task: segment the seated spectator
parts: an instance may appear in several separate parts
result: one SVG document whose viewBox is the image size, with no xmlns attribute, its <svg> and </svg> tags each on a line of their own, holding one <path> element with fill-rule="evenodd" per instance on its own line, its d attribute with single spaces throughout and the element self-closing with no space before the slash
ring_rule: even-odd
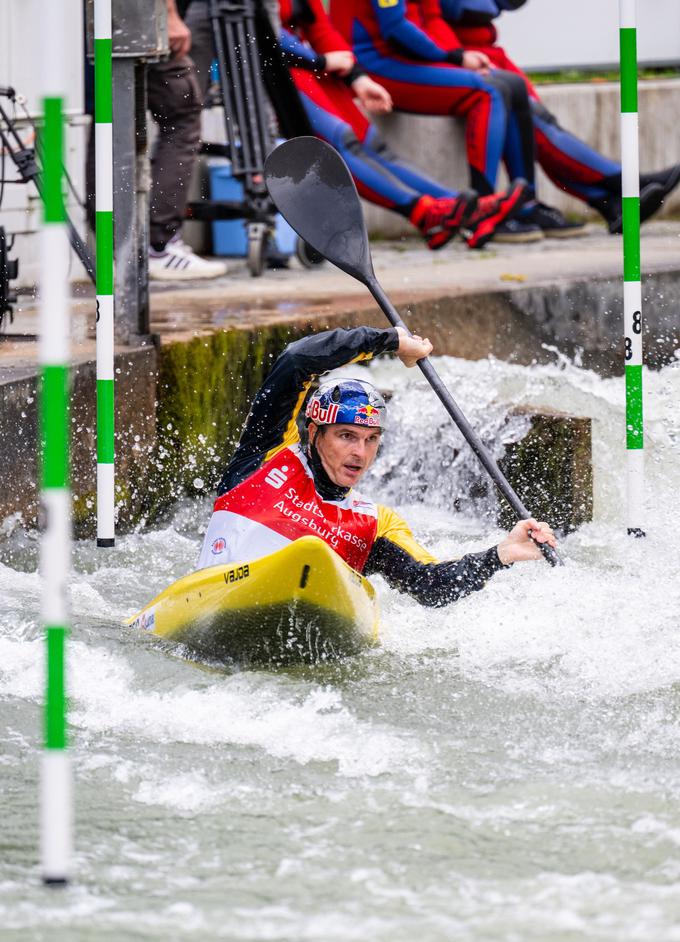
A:
<svg viewBox="0 0 680 942">
<path fill-rule="evenodd" d="M 515 10 L 523 6 L 526 0 L 440 0 L 444 18 L 454 30 L 457 38 L 464 49 L 474 51 L 487 57 L 492 67 L 508 70 L 520 75 L 525 83 L 530 97 L 534 123 L 537 160 L 545 172 L 558 187 L 585 201 L 604 216 L 611 232 L 622 232 L 621 165 L 605 157 L 562 127 L 541 101 L 529 79 L 496 43 L 497 33 L 493 20 L 502 12 Z M 641 200 L 641 221 L 645 220 L 661 206 L 665 198 L 680 181 L 680 164 L 656 173 L 641 174 L 640 178 Z"/>
<path fill-rule="evenodd" d="M 559 187 L 584 200 L 604 217 L 611 232 L 620 232 L 622 226 L 621 165 L 605 157 L 562 128 L 541 102 L 534 88 L 522 72 L 495 43 L 496 31 L 492 21 L 501 11 L 518 9 L 526 0 L 421 0 L 409 3 L 408 16 L 401 0 L 387 8 L 374 0 L 353 0 L 345 4 L 335 0 L 332 6 L 333 14 L 352 37 L 359 60 L 378 76 L 388 68 L 396 82 L 409 86 L 398 98 L 390 83 L 386 83 L 398 106 L 410 110 L 424 110 L 413 106 L 416 93 L 410 83 L 422 92 L 429 86 L 441 84 L 434 70 L 434 63 L 459 63 L 490 82 L 502 76 L 507 81 L 522 81 L 529 102 L 537 158 L 544 170 Z M 659 208 L 665 197 L 680 180 L 680 167 L 676 166 L 656 173 L 641 175 L 641 219 L 646 219 Z M 553 208 L 535 202 L 524 207 L 520 219 L 537 224 L 545 234 L 559 237 L 571 234 L 562 215 Z M 427 66 L 394 65 L 403 58 L 404 46 L 414 56 L 416 45 L 431 63 Z M 446 71 L 448 66 L 439 64 L 439 69 Z M 514 94 L 519 100 L 520 92 L 515 88 Z M 468 120 L 468 135 L 470 130 L 471 111 Z M 466 113 L 464 104 L 458 113 Z"/>
<path fill-rule="evenodd" d="M 308 0 L 304 3 L 280 0 L 282 26 L 281 43 L 295 83 L 315 134 L 331 143 L 346 161 L 361 195 L 372 202 L 401 214 L 417 227 L 431 249 L 440 249 L 461 229 L 469 247 L 480 247 L 518 210 L 526 198 L 526 187 L 523 182 L 515 184 L 505 193 L 494 195 L 489 191 L 480 200 L 474 192 L 458 193 L 442 186 L 392 153 L 354 101 L 358 100 L 366 111 L 380 114 L 392 110 L 390 94 L 359 67 L 346 42 L 332 26 L 320 0 Z"/>
<path fill-rule="evenodd" d="M 415 113 L 459 116 L 466 118 L 466 143 L 471 182 L 482 193 L 495 185 L 501 159 L 511 179 L 521 175 L 529 181 L 534 199 L 526 204 L 516 219 L 509 222 L 495 237 L 499 241 L 536 241 L 546 235 L 564 237 L 584 234 L 584 225 L 568 222 L 558 210 L 537 203 L 535 196 L 534 128 L 528 94 L 521 77 L 509 71 L 490 68 L 487 58 L 476 52 L 463 50 L 456 42 L 454 33 L 442 18 L 438 0 L 395 0 L 388 5 L 377 0 L 348 0 L 344 4 L 332 3 L 332 11 L 352 39 L 358 62 L 377 80 L 385 84 L 398 109 Z"/>
</svg>

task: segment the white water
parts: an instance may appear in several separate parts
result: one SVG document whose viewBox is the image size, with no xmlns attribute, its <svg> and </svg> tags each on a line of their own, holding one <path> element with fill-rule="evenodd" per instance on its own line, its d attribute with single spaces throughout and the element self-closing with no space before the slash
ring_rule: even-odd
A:
<svg viewBox="0 0 680 942">
<path fill-rule="evenodd" d="M 382 647 L 337 666 L 270 672 L 221 673 L 183 660 L 180 651 L 118 627 L 119 620 L 193 565 L 210 502 L 185 502 L 168 526 L 123 538 L 113 554 L 78 544 L 72 601 L 74 630 L 68 653 L 73 757 L 77 783 L 77 879 L 67 891 L 43 890 L 38 881 L 36 816 L 42 657 L 35 537 L 6 522 L 0 549 L 0 719 L 3 808 L 0 848 L 0 936 L 4 939 L 88 939 L 373 940 L 612 940 L 680 940 L 680 726 L 680 572 L 679 533 L 680 364 L 645 376 L 648 486 L 645 541 L 624 536 L 623 384 L 563 364 L 526 369 L 501 363 L 442 360 L 437 365 L 471 421 L 495 435 L 510 404 L 552 407 L 594 418 L 595 521 L 563 541 L 564 569 L 531 563 L 497 575 L 486 589 L 445 610 L 426 610 L 378 583 L 383 607 Z M 489 521 L 489 506 L 464 503 L 464 516 L 443 509 L 471 475 L 463 454 L 451 463 L 457 439 L 416 370 L 406 374 L 392 362 L 371 368 L 378 383 L 395 389 L 392 438 L 366 490 L 398 504 L 420 538 L 442 557 L 492 545 L 500 536 Z M 407 464 L 435 439 L 422 469 Z M 403 483 L 420 475 L 417 497 Z"/>
</svg>

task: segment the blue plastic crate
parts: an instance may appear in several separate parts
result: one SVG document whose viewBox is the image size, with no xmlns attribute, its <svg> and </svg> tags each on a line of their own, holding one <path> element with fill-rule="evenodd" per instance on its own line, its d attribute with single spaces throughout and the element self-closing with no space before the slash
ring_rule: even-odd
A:
<svg viewBox="0 0 680 942">
<path fill-rule="evenodd" d="M 212 222 L 213 252 L 216 256 L 243 257 L 247 256 L 247 237 L 245 221 L 240 219 Z M 243 185 L 232 177 L 231 164 L 215 164 L 209 167 L 210 193 L 212 199 L 238 201 L 243 199 Z M 284 255 L 294 255 L 297 236 L 281 215 L 277 214 L 275 220 L 275 234 L 276 246 Z"/>
</svg>

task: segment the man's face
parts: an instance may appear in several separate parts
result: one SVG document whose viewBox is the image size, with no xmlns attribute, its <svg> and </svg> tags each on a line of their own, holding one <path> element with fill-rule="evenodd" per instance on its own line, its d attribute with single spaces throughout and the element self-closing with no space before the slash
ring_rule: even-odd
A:
<svg viewBox="0 0 680 942">
<path fill-rule="evenodd" d="M 360 427 L 349 424 L 339 424 L 324 426 L 322 430 L 313 423 L 309 426 L 310 442 L 313 442 L 321 459 L 324 469 L 333 483 L 342 487 L 354 487 L 374 462 L 380 441 L 381 433 L 379 429 Z"/>
</svg>

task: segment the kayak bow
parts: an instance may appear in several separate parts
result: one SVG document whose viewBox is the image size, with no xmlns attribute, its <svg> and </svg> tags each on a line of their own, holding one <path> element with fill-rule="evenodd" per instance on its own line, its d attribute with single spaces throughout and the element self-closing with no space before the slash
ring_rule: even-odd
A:
<svg viewBox="0 0 680 942">
<path fill-rule="evenodd" d="M 176 581 L 125 623 L 188 647 L 203 657 L 224 662 L 283 664 L 321 662 L 356 653 L 377 642 L 379 611 L 374 589 L 368 580 L 352 569 L 323 541 L 313 536 L 304 536 L 270 555 L 246 563 L 202 569 Z"/>
</svg>

